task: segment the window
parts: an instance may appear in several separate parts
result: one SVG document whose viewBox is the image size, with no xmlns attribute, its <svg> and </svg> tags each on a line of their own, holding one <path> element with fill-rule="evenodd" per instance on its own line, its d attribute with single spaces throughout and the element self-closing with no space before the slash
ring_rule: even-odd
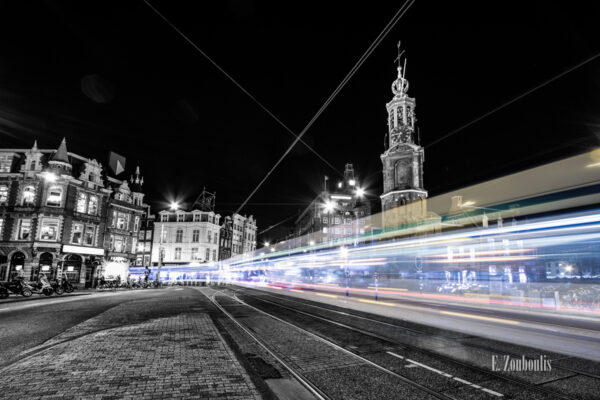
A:
<svg viewBox="0 0 600 400">
<path fill-rule="evenodd" d="M 193 217 L 193 221 L 195 222 L 199 222 L 200 220 L 200 214 L 194 214 Z"/>
<path fill-rule="evenodd" d="M 177 214 L 177 222 L 184 222 L 184 217 L 186 216 L 183 214 Z"/>
<path fill-rule="evenodd" d="M 27 186 L 23 189 L 22 200 L 22 205 L 27 206 L 31 206 L 34 204 L 35 196 L 35 188 L 32 186 Z"/>
<path fill-rule="evenodd" d="M 323 228 L 323 233 L 328 233 L 328 228 L 326 227 Z"/>
<path fill-rule="evenodd" d="M 345 234 L 347 235 L 351 235 L 352 233 L 352 229 L 350 228 L 346 228 L 345 230 Z"/>
<path fill-rule="evenodd" d="M 335 224 L 339 224 L 341 223 L 341 219 L 337 217 L 335 219 L 335 223 L 334 221 Z"/>
<path fill-rule="evenodd" d="M 176 233 L 176 237 L 175 242 L 177 243 L 181 243 L 183 238 L 183 230 L 181 229 L 177 229 Z"/>
<path fill-rule="evenodd" d="M 175 260 L 181 260 L 181 248 L 175 248 L 175 252 L 174 257 Z"/>
<path fill-rule="evenodd" d="M 13 156 L 11 155 L 0 155 L 0 172 L 10 172 L 13 160 Z"/>
<path fill-rule="evenodd" d="M 95 228 L 96 227 L 92 225 L 88 225 L 85 229 L 84 242 L 85 245 L 89 245 L 90 246 L 94 244 Z"/>
<path fill-rule="evenodd" d="M 87 213 L 93 215 L 97 215 L 98 213 L 98 197 L 94 195 L 90 195 L 89 197 L 88 204 Z"/>
<path fill-rule="evenodd" d="M 207 248 L 205 254 L 205 261 L 209 261 L 210 257 L 210 249 Z"/>
<path fill-rule="evenodd" d="M 161 231 L 161 240 L 160 238 L 161 243 L 163 243 L 167 241 L 167 230 L 163 229 Z"/>
<path fill-rule="evenodd" d="M 168 214 L 165 214 L 161 215 L 161 221 L 164 222 L 168 222 L 168 216 L 169 218 Z"/>
<path fill-rule="evenodd" d="M 137 252 L 139 249 L 137 249 L 137 240 L 134 236 L 131 241 L 131 251 L 129 252 L 133 253 Z"/>
<path fill-rule="evenodd" d="M 213 257 L 213 261 L 216 261 L 217 260 L 216 251 L 217 250 L 213 250 L 212 253 Z"/>
<path fill-rule="evenodd" d="M 0 220 L 0 241 L 2 241 L 3 227 L 3 221 L 4 221 L 1 217 Z M 3 275 L 0 275 L 0 280 L 2 276 Z"/>
<path fill-rule="evenodd" d="M 46 202 L 46 206 L 59 207 L 61 206 L 62 198 L 62 188 L 58 186 L 53 186 L 49 188 L 47 197 Z"/>
<path fill-rule="evenodd" d="M 87 196 L 87 194 L 83 192 L 79 192 L 77 195 L 76 210 L 77 212 L 84 213 L 86 212 Z"/>
<path fill-rule="evenodd" d="M 76 244 L 82 244 L 83 226 L 83 224 L 78 223 L 74 223 L 72 226 L 72 230 L 71 243 Z"/>
<path fill-rule="evenodd" d="M 217 232 L 216 234 L 215 232 L 214 237 L 213 244 L 217 244 L 218 238 Z"/>
<path fill-rule="evenodd" d="M 208 220 L 209 223 L 213 223 L 213 216 L 209 215 Z"/>
<path fill-rule="evenodd" d="M 200 230 L 193 230 L 192 241 L 192 242 L 197 243 L 199 242 Z"/>
<path fill-rule="evenodd" d="M 20 219 L 19 224 L 17 240 L 29 240 L 31 232 L 31 219 Z"/>
<path fill-rule="evenodd" d="M 40 231 L 40 240 L 45 241 L 56 241 L 58 238 L 58 232 L 59 220 L 57 219 L 43 218 Z"/>
<path fill-rule="evenodd" d="M 207 239 L 208 243 L 211 243 L 212 239 L 212 233 L 209 229 L 207 232 Z"/>
<path fill-rule="evenodd" d="M 140 217 L 139 216 L 135 216 L 134 220 L 134 224 L 133 231 L 136 232 L 139 230 L 140 221 Z"/>
<path fill-rule="evenodd" d="M 125 230 L 128 228 L 129 222 L 129 215 L 124 213 L 119 212 L 117 215 L 116 224 L 116 228 L 121 230 Z"/>
<path fill-rule="evenodd" d="M 0 204 L 3 204 L 8 202 L 8 186 L 6 185 L 0 185 Z"/>
<path fill-rule="evenodd" d="M 208 220 L 208 215 L 206 214 L 201 214 L 201 222 L 207 222 Z"/>
<path fill-rule="evenodd" d="M 198 248 L 191 248 L 191 259 L 193 260 L 197 260 L 198 258 Z"/>
<path fill-rule="evenodd" d="M 113 251 L 118 252 L 124 252 L 125 250 L 125 246 L 124 239 L 122 236 L 116 235 L 111 235 L 112 246 L 111 247 Z"/>
</svg>

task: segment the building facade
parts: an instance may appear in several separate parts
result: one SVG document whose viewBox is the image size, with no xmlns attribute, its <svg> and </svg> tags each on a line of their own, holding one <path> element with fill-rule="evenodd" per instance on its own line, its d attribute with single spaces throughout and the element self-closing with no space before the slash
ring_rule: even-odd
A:
<svg viewBox="0 0 600 400">
<path fill-rule="evenodd" d="M 403 71 L 400 49 L 399 47 L 397 74 L 398 75 L 392 86 L 393 98 L 386 106 L 388 117 L 388 130 L 385 140 L 385 150 L 381 157 L 383 168 L 383 194 L 381 195 L 382 217 L 383 228 L 393 227 L 421 220 L 427 216 L 426 200 L 428 193 L 424 188 L 423 177 L 424 149 L 420 146 L 418 136 L 415 129 L 416 117 L 415 110 L 416 104 L 415 99 L 408 96 L 409 83 Z"/>
<path fill-rule="evenodd" d="M 360 187 L 359 183 L 355 176 L 353 165 L 349 163 L 345 165 L 344 180 L 337 183 L 332 191 L 328 187 L 328 182 L 326 178 L 324 189 L 299 216 L 296 220 L 294 230 L 295 242 L 294 247 L 310 245 L 321 243 L 336 242 L 344 238 L 355 237 L 370 233 L 372 228 L 371 221 L 371 210 L 369 201 L 364 197 L 364 193 Z"/>
<path fill-rule="evenodd" d="M 215 195 L 204 191 L 194 203 L 191 210 L 187 211 L 179 209 L 175 210 L 163 210 L 158 213 L 158 217 L 154 224 L 154 235 L 152 249 L 152 265 L 167 264 L 180 264 L 218 262 L 219 249 L 220 221 L 221 215 L 214 213 Z"/>
<path fill-rule="evenodd" d="M 67 152 L 66 140 L 62 140 L 57 150 L 39 150 L 36 142 L 30 150 L 10 149 L 0 150 L 0 280 L 5 281 L 19 275 L 28 280 L 35 280 L 41 271 L 53 277 L 64 274 L 73 284 L 90 286 L 110 257 L 107 241 L 107 224 L 115 192 L 112 186 L 123 183 L 117 179 L 112 184 L 98 161 Z M 122 231 L 131 237 L 134 228 L 133 224 Z M 126 258 L 131 261 L 133 253 L 126 252 Z"/>
<path fill-rule="evenodd" d="M 233 227 L 233 224 L 231 216 L 225 216 L 223 223 L 220 228 L 219 249 L 219 260 L 224 260 L 232 257 L 232 253 Z"/>
<path fill-rule="evenodd" d="M 151 214 L 151 211 L 148 205 L 142 215 L 141 223 L 138 238 L 137 252 L 135 266 L 151 266 L 152 245 L 153 247 L 154 228 L 155 216 Z"/>
</svg>

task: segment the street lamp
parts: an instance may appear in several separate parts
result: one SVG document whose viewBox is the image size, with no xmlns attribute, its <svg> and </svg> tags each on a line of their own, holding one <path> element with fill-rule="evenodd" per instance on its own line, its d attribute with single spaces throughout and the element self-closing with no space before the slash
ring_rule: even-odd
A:
<svg viewBox="0 0 600 400">
<path fill-rule="evenodd" d="M 357 188 L 355 191 L 356 196 L 360 198 L 364 196 L 365 194 L 365 190 L 362 188 Z"/>
<path fill-rule="evenodd" d="M 170 203 L 170 209 L 174 211 L 178 210 L 179 206 L 179 203 L 174 201 Z"/>
</svg>

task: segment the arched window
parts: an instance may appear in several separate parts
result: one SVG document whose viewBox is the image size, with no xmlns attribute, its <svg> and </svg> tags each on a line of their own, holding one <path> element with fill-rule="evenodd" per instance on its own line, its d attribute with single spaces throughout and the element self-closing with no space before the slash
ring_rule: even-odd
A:
<svg viewBox="0 0 600 400">
<path fill-rule="evenodd" d="M 32 186 L 27 186 L 23 188 L 22 199 L 22 205 L 26 206 L 30 206 L 34 205 L 35 197 L 35 188 Z"/>
<path fill-rule="evenodd" d="M 177 229 L 176 234 L 176 238 L 175 242 L 180 243 L 182 242 L 183 234 L 183 230 L 181 229 Z"/>
<path fill-rule="evenodd" d="M 46 202 L 46 206 L 59 207 L 61 206 L 63 189 L 59 186 L 53 186 L 49 188 L 47 197 Z"/>
<path fill-rule="evenodd" d="M 12 279 L 16 276 L 23 276 L 24 270 L 25 258 L 25 254 L 21 252 L 15 252 L 11 258 L 10 265 L 9 278 Z"/>
</svg>

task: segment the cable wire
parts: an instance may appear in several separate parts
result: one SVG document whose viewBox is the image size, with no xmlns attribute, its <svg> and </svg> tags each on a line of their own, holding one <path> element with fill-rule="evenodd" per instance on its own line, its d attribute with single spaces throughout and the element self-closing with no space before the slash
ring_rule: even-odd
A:
<svg viewBox="0 0 600 400">
<path fill-rule="evenodd" d="M 287 131 L 296 138 L 295 144 L 299 140 L 312 152 L 328 166 L 334 171 L 343 176 L 343 173 L 336 168 L 307 143 L 303 141 L 286 125 L 265 106 L 259 101 L 238 82 L 202 50 L 188 37 L 180 30 L 168 19 L 146 0 L 143 0 L 146 5 L 150 8 L 191 45 L 215 67 L 221 72 L 243 92 Z"/>
<path fill-rule="evenodd" d="M 426 149 L 448 138 L 470 126 L 519 100 L 528 95 L 538 90 L 562 77 L 571 72 L 583 66 L 597 58 L 600 57 L 600 53 L 598 53 L 573 66 L 523 93 L 503 104 L 484 114 L 478 117 L 466 124 L 448 133 L 425 146 Z"/>
<path fill-rule="evenodd" d="M 415 1 L 416 0 L 407 0 L 401 7 L 384 29 L 373 42 L 338 86 L 305 127 L 294 141 L 260 182 L 241 205 L 238 209 L 237 214 L 241 210 L 252 197 L 260 188 L 273 172 L 285 158 L 302 137 L 314 123 L 342 89 L 369 56 L 406 12 Z"/>
</svg>

